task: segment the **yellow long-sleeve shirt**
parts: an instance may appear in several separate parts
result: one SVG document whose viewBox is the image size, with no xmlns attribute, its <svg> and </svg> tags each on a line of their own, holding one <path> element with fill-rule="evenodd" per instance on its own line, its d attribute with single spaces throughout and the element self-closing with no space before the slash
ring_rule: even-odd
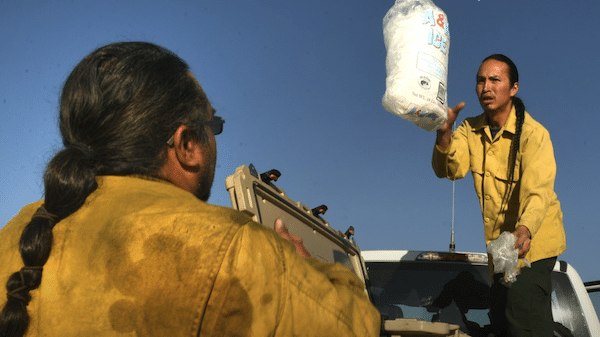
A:
<svg viewBox="0 0 600 337">
<path fill-rule="evenodd" d="M 554 184 L 556 173 L 556 165 L 553 148 L 548 131 L 526 112 L 521 136 L 520 149 L 517 157 L 511 196 L 505 196 L 509 187 L 510 166 L 509 157 L 516 127 L 516 114 L 514 106 L 506 122 L 493 140 L 491 137 L 490 128 L 485 114 L 466 119 L 452 135 L 450 145 L 444 150 L 436 145 L 433 152 L 432 165 L 437 176 L 441 178 L 445 177 L 452 180 L 464 178 L 470 169 L 472 174 L 483 217 L 486 244 L 497 238 L 501 232 L 508 231 L 512 232 L 520 226 L 526 226 L 532 234 L 531 247 L 525 258 L 531 262 L 560 255 L 567 248 L 561 208 L 554 190 Z"/>
<path fill-rule="evenodd" d="M 31 317 L 27 336 L 327 336 L 378 336 L 380 316 L 364 292 L 364 284 L 353 272 L 339 264 L 326 264 L 311 258 L 305 259 L 296 254 L 294 247 L 271 230 L 255 222 L 240 212 L 207 204 L 197 199 L 191 194 L 169 183 L 132 177 L 103 176 L 97 178 L 99 186 L 80 209 L 57 224 L 53 229 L 54 243 L 49 259 L 44 266 L 41 287 L 31 291 L 32 300 L 27 307 Z M 0 283 L 5 284 L 10 274 L 24 266 L 19 253 L 19 237 L 41 202 L 27 206 L 0 231 Z"/>
</svg>

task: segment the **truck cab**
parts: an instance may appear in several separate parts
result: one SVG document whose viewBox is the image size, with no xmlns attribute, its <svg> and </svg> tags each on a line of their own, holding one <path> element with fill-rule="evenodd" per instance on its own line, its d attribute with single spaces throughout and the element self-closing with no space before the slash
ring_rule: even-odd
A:
<svg viewBox="0 0 600 337">
<path fill-rule="evenodd" d="M 491 282 L 486 253 L 462 253 L 392 250 L 362 251 L 370 282 L 369 287 L 373 302 L 380 311 L 384 320 L 389 321 L 411 319 L 424 322 L 443 323 L 457 326 L 460 332 L 469 336 L 488 336 L 490 322 L 488 316 L 490 302 L 489 293 Z M 592 303 L 577 271 L 565 261 L 557 261 L 552 276 L 552 307 L 554 319 L 557 323 L 555 336 L 580 336 L 585 337 L 600 336 L 600 324 Z"/>
</svg>

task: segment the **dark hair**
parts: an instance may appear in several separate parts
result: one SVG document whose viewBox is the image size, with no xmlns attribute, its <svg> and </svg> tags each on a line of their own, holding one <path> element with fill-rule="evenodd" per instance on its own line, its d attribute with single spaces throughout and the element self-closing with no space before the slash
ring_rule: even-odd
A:
<svg viewBox="0 0 600 337">
<path fill-rule="evenodd" d="M 513 141 L 509 159 L 510 163 L 509 179 L 511 186 L 514 181 L 514 174 L 517 154 L 520 148 L 520 140 L 522 132 L 522 128 L 524 121 L 524 117 L 525 107 L 523 101 L 519 98 L 513 95 L 512 102 L 515 107 L 517 120 L 515 134 Z M 512 86 L 519 81 L 519 77 L 517 67 L 511 59 L 502 54 L 494 54 L 485 58 L 482 62 L 492 59 L 502 62 L 508 65 L 510 86 Z"/>
<path fill-rule="evenodd" d="M 44 175 L 45 201 L 41 210 L 50 216 L 34 216 L 23 232 L 19 244 L 19 249 L 25 267 L 11 275 L 7 283 L 8 299 L 0 315 L 0 336 L 23 336 L 29 324 L 29 315 L 26 307 L 31 299 L 29 292 L 41 285 L 42 269 L 50 254 L 53 239 L 52 230 L 55 224 L 80 208 L 88 196 L 97 188 L 96 175 L 141 175 L 156 176 L 166 160 L 166 142 L 180 125 L 187 125 L 198 141 L 205 143 L 209 140 L 202 123 L 210 118 L 209 114 L 210 104 L 203 90 L 190 72 L 187 64 L 171 51 L 151 43 L 139 42 L 124 42 L 112 44 L 99 48 L 87 56 L 75 67 L 64 84 L 60 104 L 59 126 L 64 147 L 50 160 Z"/>
</svg>

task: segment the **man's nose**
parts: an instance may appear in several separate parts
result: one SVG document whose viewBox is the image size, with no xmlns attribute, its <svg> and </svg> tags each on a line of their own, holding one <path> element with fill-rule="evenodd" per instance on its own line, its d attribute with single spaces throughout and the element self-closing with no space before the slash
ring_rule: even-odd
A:
<svg viewBox="0 0 600 337">
<path fill-rule="evenodd" d="M 483 82 L 482 88 L 482 92 L 486 92 L 489 91 L 489 81 L 485 80 Z"/>
</svg>

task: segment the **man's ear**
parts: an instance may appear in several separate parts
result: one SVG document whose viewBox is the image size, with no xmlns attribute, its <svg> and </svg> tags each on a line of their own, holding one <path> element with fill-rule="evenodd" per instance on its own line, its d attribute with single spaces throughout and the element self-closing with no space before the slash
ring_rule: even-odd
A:
<svg viewBox="0 0 600 337">
<path fill-rule="evenodd" d="M 519 83 L 517 82 L 516 81 L 511 89 L 510 94 L 511 98 L 512 97 L 516 96 L 518 92 L 519 88 Z"/>
<path fill-rule="evenodd" d="M 193 168 L 198 169 L 202 159 L 203 153 L 199 141 L 194 138 L 193 133 L 186 125 L 180 125 L 175 132 L 173 138 L 173 144 L 172 146 L 175 152 L 177 160 L 179 161 L 182 167 L 189 169 Z"/>
</svg>

